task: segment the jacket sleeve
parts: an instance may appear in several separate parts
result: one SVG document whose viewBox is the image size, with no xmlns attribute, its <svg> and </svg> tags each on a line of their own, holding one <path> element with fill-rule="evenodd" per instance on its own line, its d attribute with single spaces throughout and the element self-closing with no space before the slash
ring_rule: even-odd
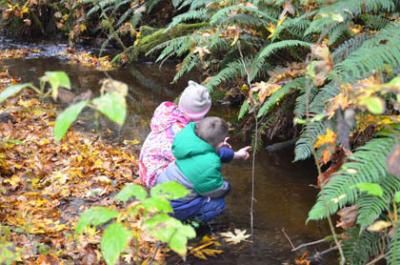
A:
<svg viewBox="0 0 400 265">
<path fill-rule="evenodd" d="M 219 188 L 209 192 L 202 194 L 203 196 L 213 198 L 218 198 L 226 196 L 230 191 L 231 190 L 231 186 L 228 181 L 224 181 L 222 186 Z"/>
<path fill-rule="evenodd" d="M 217 154 L 218 154 L 220 158 L 222 163 L 227 163 L 231 161 L 234 157 L 234 151 L 233 149 L 226 146 L 222 146 L 222 147 L 218 149 Z"/>
</svg>

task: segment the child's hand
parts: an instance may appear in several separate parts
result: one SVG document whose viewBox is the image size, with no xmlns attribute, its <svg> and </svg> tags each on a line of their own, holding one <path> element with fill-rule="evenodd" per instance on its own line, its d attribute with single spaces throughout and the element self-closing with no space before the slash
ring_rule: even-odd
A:
<svg viewBox="0 0 400 265">
<path fill-rule="evenodd" d="M 245 160 L 249 159 L 250 156 L 249 152 L 251 148 L 251 146 L 247 146 L 245 147 L 240 149 L 234 153 L 234 158 L 237 159 L 241 159 Z"/>
<path fill-rule="evenodd" d="M 222 146 L 226 146 L 232 149 L 232 147 L 228 142 L 228 141 L 230 138 L 231 137 L 227 137 L 224 139 L 224 143 L 223 141 Z"/>
</svg>

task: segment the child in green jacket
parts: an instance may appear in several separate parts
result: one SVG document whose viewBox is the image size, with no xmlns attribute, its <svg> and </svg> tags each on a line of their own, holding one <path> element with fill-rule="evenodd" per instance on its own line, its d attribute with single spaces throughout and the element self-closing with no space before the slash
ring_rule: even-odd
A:
<svg viewBox="0 0 400 265">
<path fill-rule="evenodd" d="M 208 117 L 196 123 L 190 123 L 180 132 L 175 137 L 172 147 L 172 152 L 176 159 L 175 163 L 171 163 L 167 168 L 157 179 L 157 184 L 169 181 L 175 181 L 186 187 L 191 193 L 184 198 L 171 202 L 174 212 L 175 217 L 181 220 L 185 220 L 190 218 L 194 218 L 200 221 L 206 222 L 221 214 L 225 207 L 224 197 L 229 192 L 230 188 L 229 182 L 225 181 L 221 173 L 221 158 L 220 149 L 224 147 L 228 133 L 228 126 L 225 121 L 217 117 Z M 237 151 L 232 154 L 233 158 L 240 159 L 248 159 L 249 155 L 248 151 L 250 147 L 246 147 Z"/>
</svg>

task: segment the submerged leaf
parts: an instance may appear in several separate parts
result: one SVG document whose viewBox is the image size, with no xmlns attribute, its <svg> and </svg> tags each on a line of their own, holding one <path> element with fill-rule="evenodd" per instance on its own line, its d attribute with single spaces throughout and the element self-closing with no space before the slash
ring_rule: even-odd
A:
<svg viewBox="0 0 400 265">
<path fill-rule="evenodd" d="M 249 241 L 247 240 L 250 236 L 246 230 L 234 229 L 234 233 L 230 232 L 223 232 L 219 234 L 223 237 L 224 237 L 225 241 L 231 244 L 237 244 L 242 242 L 243 241 Z"/>
</svg>

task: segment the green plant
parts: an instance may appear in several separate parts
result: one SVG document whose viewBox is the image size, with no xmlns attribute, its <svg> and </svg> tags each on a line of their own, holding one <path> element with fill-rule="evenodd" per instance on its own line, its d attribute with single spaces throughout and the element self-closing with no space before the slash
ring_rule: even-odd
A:
<svg viewBox="0 0 400 265">
<path fill-rule="evenodd" d="M 70 127 L 76 120 L 85 107 L 89 107 L 96 111 L 97 111 L 116 123 L 121 126 L 124 124 L 127 110 L 125 98 L 129 89 L 126 84 L 111 79 L 103 80 L 103 85 L 101 89 L 101 96 L 90 100 L 84 100 L 73 104 L 68 107 L 58 115 L 55 123 L 54 134 L 55 139 L 59 141 L 63 138 Z M 35 91 L 42 98 L 47 97 L 51 95 L 54 100 L 57 100 L 59 88 L 63 87 L 64 88 L 71 89 L 70 79 L 65 72 L 46 72 L 44 76 L 40 78 L 40 86 L 36 87 L 31 83 L 27 83 L 10 86 L 3 90 L 0 94 L 0 103 L 1 103 L 8 98 L 15 95 L 25 88 L 29 88 Z M 51 88 L 46 88 L 48 83 Z"/>
<path fill-rule="evenodd" d="M 183 257 L 185 257 L 187 250 L 187 240 L 195 237 L 195 230 L 190 226 L 183 223 L 169 215 L 173 211 L 169 201 L 186 196 L 188 192 L 183 186 L 175 182 L 169 182 L 160 184 L 151 189 L 150 194 L 141 186 L 134 184 L 128 184 L 115 196 L 115 200 L 123 203 L 125 207 L 119 210 L 111 208 L 101 207 L 93 207 L 89 209 L 82 214 L 76 227 L 76 233 L 79 234 L 83 232 L 90 226 L 98 227 L 105 225 L 101 241 L 101 252 L 107 264 L 116 264 L 121 254 L 128 248 L 129 242 L 133 241 L 133 247 L 140 249 L 140 242 L 137 230 L 141 233 L 146 233 L 161 242 L 166 243 L 169 248 Z M 139 253 L 136 253 L 136 258 L 139 258 Z"/>
</svg>

